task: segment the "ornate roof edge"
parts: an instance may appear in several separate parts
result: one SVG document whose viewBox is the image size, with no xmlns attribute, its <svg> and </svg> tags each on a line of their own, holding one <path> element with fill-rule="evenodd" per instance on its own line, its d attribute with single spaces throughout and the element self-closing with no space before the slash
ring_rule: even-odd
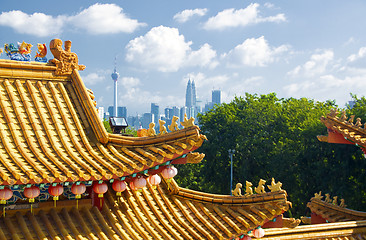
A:
<svg viewBox="0 0 366 240">
<path fill-rule="evenodd" d="M 277 201 L 284 201 L 287 203 L 283 207 L 282 211 L 287 211 L 291 206 L 291 202 L 287 202 L 287 194 L 285 190 L 275 192 L 271 192 L 260 194 L 255 194 L 248 196 L 240 196 L 240 197 L 228 195 L 213 194 L 196 191 L 185 188 L 179 186 L 174 179 L 169 183 L 169 190 L 172 195 L 176 195 L 185 198 L 198 201 L 211 203 L 215 203 L 227 205 L 242 205 L 260 203 L 270 202 Z"/>
<path fill-rule="evenodd" d="M 357 235 L 362 233 L 366 233 L 366 220 L 360 221 L 354 221 L 344 222 L 330 223 L 320 224 L 306 225 L 302 225 L 292 229 L 288 228 L 274 229 L 265 229 L 266 235 L 262 239 L 316 239 L 328 239 L 333 237 L 337 239 L 350 239 L 348 238 L 342 238 L 352 235 Z"/>
</svg>

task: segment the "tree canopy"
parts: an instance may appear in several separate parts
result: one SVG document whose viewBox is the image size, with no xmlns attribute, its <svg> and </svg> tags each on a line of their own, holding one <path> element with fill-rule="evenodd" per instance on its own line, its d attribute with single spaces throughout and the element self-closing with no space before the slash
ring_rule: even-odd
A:
<svg viewBox="0 0 366 240">
<path fill-rule="evenodd" d="M 269 185 L 272 177 L 283 183 L 282 188 L 286 190 L 293 205 L 292 212 L 297 218 L 306 214 L 306 204 L 315 193 L 320 191 L 345 199 L 348 207 L 359 210 L 366 210 L 366 196 L 365 175 L 366 163 L 361 150 L 352 145 L 329 144 L 317 141 L 316 135 L 326 135 L 326 128 L 319 120 L 321 116 L 329 113 L 330 109 L 336 107 L 335 101 L 318 102 L 304 98 L 297 99 L 293 98 L 280 99 L 273 93 L 265 95 L 247 94 L 242 97 L 236 97 L 231 103 L 218 105 L 198 118 L 202 133 L 206 135 L 208 139 L 198 151 L 206 154 L 205 159 L 199 164 L 178 166 L 179 173 L 176 179 L 181 186 L 200 191 L 223 194 L 230 194 L 230 159 L 228 153 L 228 149 L 234 149 L 235 153 L 233 157 L 233 186 L 240 181 L 245 187 L 245 181 L 250 181 L 256 186 L 261 178 L 266 180 Z M 355 107 L 346 109 L 349 114 L 355 114 L 361 117 L 366 116 L 366 99 L 353 96 L 356 102 Z"/>
</svg>

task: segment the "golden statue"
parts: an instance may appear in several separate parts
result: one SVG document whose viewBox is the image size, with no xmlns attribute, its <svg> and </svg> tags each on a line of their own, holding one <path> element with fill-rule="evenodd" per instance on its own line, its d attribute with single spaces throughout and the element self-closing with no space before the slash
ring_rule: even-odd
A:
<svg viewBox="0 0 366 240">
<path fill-rule="evenodd" d="M 266 193 L 265 190 L 265 186 L 263 185 L 267 182 L 265 180 L 261 179 L 260 178 L 259 183 L 257 187 L 255 187 L 255 191 L 257 194 Z"/>
<path fill-rule="evenodd" d="M 252 183 L 247 181 L 246 182 L 246 191 L 245 196 L 248 196 L 253 194 L 253 191 L 251 185 L 252 187 Z"/>
<path fill-rule="evenodd" d="M 155 123 L 151 122 L 149 125 L 149 130 L 148 128 L 147 135 L 150 136 L 155 136 L 156 134 L 156 132 L 154 128 L 155 128 Z"/>
<path fill-rule="evenodd" d="M 235 188 L 236 189 L 232 190 L 232 195 L 237 196 L 242 196 L 241 191 L 242 185 L 241 183 L 237 183 Z"/>
<path fill-rule="evenodd" d="M 339 206 L 342 208 L 344 208 L 348 205 L 345 205 L 345 200 L 343 199 L 342 198 Z"/>
<path fill-rule="evenodd" d="M 191 152 L 187 154 L 187 163 L 200 163 L 203 159 L 205 157 L 205 153 Z"/>
<path fill-rule="evenodd" d="M 160 119 L 159 120 L 159 135 L 166 134 L 167 132 L 167 128 L 166 130 L 165 124 L 166 122 Z"/>
<path fill-rule="evenodd" d="M 272 177 L 271 185 L 267 185 L 267 186 L 271 191 L 272 192 L 281 191 L 282 183 L 280 182 L 275 183 L 274 177 L 273 179 Z"/>
<path fill-rule="evenodd" d="M 186 128 L 190 127 L 191 126 L 195 126 L 194 121 L 196 120 L 192 117 L 189 119 L 188 120 L 186 113 L 184 116 L 184 121 L 182 122 L 180 122 L 183 127 Z"/>
<path fill-rule="evenodd" d="M 322 197 L 322 192 L 320 191 L 319 193 L 315 193 L 314 196 L 315 200 L 316 199 L 322 200 L 323 196 Z"/>
<path fill-rule="evenodd" d="M 335 195 L 333 198 L 332 204 L 337 205 L 338 205 L 337 201 L 338 199 L 337 195 L 336 197 Z"/>
<path fill-rule="evenodd" d="M 61 75 L 71 74 L 74 69 L 79 70 L 84 70 L 86 66 L 82 65 L 78 65 L 78 57 L 76 53 L 71 52 L 71 41 L 65 41 L 65 50 L 62 49 L 62 40 L 58 39 L 53 39 L 50 43 L 50 49 L 55 59 L 51 59 L 50 62 L 55 64 L 57 68 L 56 70 L 56 74 Z"/>
<path fill-rule="evenodd" d="M 173 116 L 172 120 L 171 125 L 168 126 L 168 129 L 172 132 L 180 129 L 178 127 L 177 120 L 180 119 L 176 116 Z"/>
<path fill-rule="evenodd" d="M 329 193 L 325 194 L 326 197 L 325 202 L 330 203 L 331 201 L 330 194 Z"/>
</svg>

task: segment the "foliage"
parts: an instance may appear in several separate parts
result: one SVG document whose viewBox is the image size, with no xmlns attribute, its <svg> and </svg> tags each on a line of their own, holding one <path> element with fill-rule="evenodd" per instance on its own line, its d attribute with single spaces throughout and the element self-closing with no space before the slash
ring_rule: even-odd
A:
<svg viewBox="0 0 366 240">
<path fill-rule="evenodd" d="M 315 136 L 326 134 L 326 126 L 319 120 L 322 115 L 326 115 L 332 108 L 336 107 L 334 101 L 318 102 L 304 98 L 298 99 L 293 98 L 285 99 L 278 99 L 275 93 L 265 95 L 247 94 L 243 97 L 236 97 L 230 104 L 221 104 L 203 115 L 198 116 L 199 122 L 202 132 L 208 139 L 199 150 L 207 155 L 200 165 L 189 165 L 179 166 L 180 174 L 176 177 L 181 186 L 201 191 L 224 194 L 230 194 L 230 160 L 228 154 L 228 149 L 235 149 L 233 160 L 233 187 L 238 181 L 245 184 L 246 180 L 251 182 L 256 186 L 260 178 L 266 179 L 269 185 L 272 177 L 283 183 L 282 188 L 286 190 L 293 205 L 292 213 L 298 217 L 306 214 L 306 204 L 315 193 L 320 191 L 345 199 L 348 206 L 361 210 L 366 210 L 366 196 L 365 176 L 366 162 L 360 149 L 352 145 L 331 144 L 319 142 Z M 352 111 L 363 116 L 366 112 L 366 99 L 360 98 Z"/>
<path fill-rule="evenodd" d="M 137 131 L 134 127 L 130 126 L 128 126 L 125 130 L 126 132 L 125 133 L 126 135 L 130 135 L 136 137 L 137 137 Z M 112 131 L 108 120 L 104 120 L 103 123 L 105 128 L 108 133 L 112 133 Z"/>
</svg>

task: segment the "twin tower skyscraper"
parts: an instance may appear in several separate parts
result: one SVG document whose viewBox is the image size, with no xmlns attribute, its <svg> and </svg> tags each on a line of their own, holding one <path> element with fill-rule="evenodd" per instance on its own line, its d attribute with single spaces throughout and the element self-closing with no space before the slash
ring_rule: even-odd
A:
<svg viewBox="0 0 366 240">
<path fill-rule="evenodd" d="M 185 106 L 188 108 L 195 108 L 196 106 L 197 101 L 196 98 L 196 94 L 195 83 L 193 79 L 192 81 L 189 79 L 186 90 L 186 99 Z"/>
</svg>

